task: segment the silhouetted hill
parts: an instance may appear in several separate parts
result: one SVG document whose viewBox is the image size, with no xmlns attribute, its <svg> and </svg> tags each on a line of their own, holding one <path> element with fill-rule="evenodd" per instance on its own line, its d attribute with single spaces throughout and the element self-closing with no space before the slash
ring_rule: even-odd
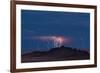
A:
<svg viewBox="0 0 100 73">
<path fill-rule="evenodd" d="M 51 50 L 47 51 L 40 52 L 42 51 L 37 51 L 25 54 L 22 55 L 22 62 L 35 62 L 48 61 L 57 61 L 70 60 L 80 60 L 89 59 L 90 57 L 89 53 L 86 51 L 76 49 L 70 48 L 72 47 L 68 47 L 60 46 L 62 47 L 51 48 Z"/>
</svg>

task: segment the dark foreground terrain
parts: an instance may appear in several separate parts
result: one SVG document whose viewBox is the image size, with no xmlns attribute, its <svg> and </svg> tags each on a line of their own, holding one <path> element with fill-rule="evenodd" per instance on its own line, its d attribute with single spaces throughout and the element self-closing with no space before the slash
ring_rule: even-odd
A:
<svg viewBox="0 0 100 73">
<path fill-rule="evenodd" d="M 52 48 L 51 50 L 42 52 L 37 51 L 24 54 L 22 54 L 21 62 L 23 63 L 26 62 L 39 62 L 52 61 L 58 61 L 71 60 L 81 60 L 90 59 L 90 56 L 88 52 L 86 51 L 75 49 L 68 47 L 60 46 L 62 47 Z"/>
</svg>

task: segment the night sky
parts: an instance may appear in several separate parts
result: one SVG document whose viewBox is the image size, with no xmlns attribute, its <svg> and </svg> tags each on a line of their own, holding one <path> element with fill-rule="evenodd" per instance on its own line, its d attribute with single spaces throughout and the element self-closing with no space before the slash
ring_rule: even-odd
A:
<svg viewBox="0 0 100 73">
<path fill-rule="evenodd" d="M 90 14 L 88 13 L 69 12 L 63 12 L 49 11 L 45 11 L 29 10 L 21 10 L 21 43 L 22 53 L 33 51 L 45 51 L 49 50 L 49 49 L 54 47 L 53 44 L 54 44 L 53 41 L 50 40 L 50 37 L 54 36 L 59 37 L 64 37 L 64 39 L 68 39 L 61 45 L 63 46 L 75 48 L 85 49 L 86 50 L 90 48 L 90 18 Z M 45 38 L 47 39 L 44 39 Z"/>
</svg>

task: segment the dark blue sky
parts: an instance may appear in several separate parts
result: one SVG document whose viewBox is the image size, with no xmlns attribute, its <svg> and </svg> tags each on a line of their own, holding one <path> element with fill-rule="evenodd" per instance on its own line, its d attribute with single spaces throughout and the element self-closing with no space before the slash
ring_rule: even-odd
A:
<svg viewBox="0 0 100 73">
<path fill-rule="evenodd" d="M 75 48 L 85 49 L 89 49 L 90 47 L 90 19 L 90 15 L 89 13 L 85 13 L 69 12 L 64 12 L 48 11 L 44 11 L 28 10 L 21 10 L 21 34 L 22 32 L 21 37 L 21 44 L 22 52 L 26 52 L 38 50 L 41 51 L 47 50 L 53 47 L 52 44 L 53 44 L 51 40 L 48 44 L 44 39 L 44 41 L 39 39 L 37 39 L 33 38 L 39 36 L 37 37 L 48 36 L 59 36 L 64 37 L 70 39 L 70 42 L 69 43 L 65 43 L 62 45 Z"/>
</svg>

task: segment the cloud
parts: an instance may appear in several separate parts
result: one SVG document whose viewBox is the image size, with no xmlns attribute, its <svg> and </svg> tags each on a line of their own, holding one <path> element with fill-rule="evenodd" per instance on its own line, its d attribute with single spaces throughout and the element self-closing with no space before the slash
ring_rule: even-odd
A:
<svg viewBox="0 0 100 73">
<path fill-rule="evenodd" d="M 60 36 L 33 36 L 32 39 L 34 40 L 38 39 L 36 40 L 47 41 L 56 41 L 61 42 L 62 41 L 64 43 L 71 43 L 72 42 L 72 38 L 68 37 Z"/>
</svg>

